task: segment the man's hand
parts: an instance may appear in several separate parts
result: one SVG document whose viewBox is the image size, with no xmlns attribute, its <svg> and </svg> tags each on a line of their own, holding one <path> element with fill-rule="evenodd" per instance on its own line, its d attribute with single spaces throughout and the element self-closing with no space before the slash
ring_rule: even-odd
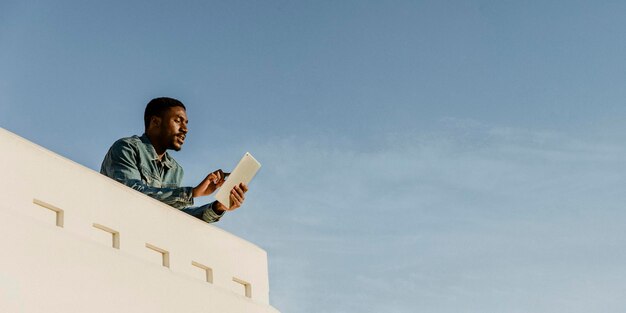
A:
<svg viewBox="0 0 626 313">
<path fill-rule="evenodd" d="M 225 173 L 220 169 L 210 173 L 197 187 L 193 188 L 192 195 L 194 197 L 206 196 L 211 194 L 224 183 L 225 179 Z"/>
<path fill-rule="evenodd" d="M 247 184 L 243 183 L 239 183 L 241 184 L 235 186 L 231 191 L 230 196 L 230 208 L 228 208 L 218 201 L 214 202 L 214 211 L 220 215 L 223 211 L 232 211 L 240 207 L 243 203 L 245 198 L 245 194 L 248 190 Z"/>
</svg>

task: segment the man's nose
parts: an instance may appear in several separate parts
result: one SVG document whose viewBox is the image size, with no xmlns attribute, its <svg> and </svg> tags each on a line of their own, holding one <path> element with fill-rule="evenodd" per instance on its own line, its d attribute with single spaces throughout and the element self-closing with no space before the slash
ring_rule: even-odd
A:
<svg viewBox="0 0 626 313">
<path fill-rule="evenodd" d="M 188 130 L 187 125 L 185 124 L 183 124 L 180 129 L 180 131 L 186 134 Z"/>
</svg>

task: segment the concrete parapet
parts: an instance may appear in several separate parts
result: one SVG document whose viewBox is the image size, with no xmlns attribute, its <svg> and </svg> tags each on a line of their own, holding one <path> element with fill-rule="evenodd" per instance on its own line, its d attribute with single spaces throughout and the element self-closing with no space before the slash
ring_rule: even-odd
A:
<svg viewBox="0 0 626 313">
<path fill-rule="evenodd" d="M 277 312 L 269 303 L 269 290 L 266 252 L 253 244 L 148 197 L 102 175 L 53 153 L 5 130 L 0 129 L 0 143 L 7 148 L 0 155 L 0 191 L 0 240 L 3 251 L 0 261 L 0 311 L 5 312 L 238 312 Z"/>
</svg>

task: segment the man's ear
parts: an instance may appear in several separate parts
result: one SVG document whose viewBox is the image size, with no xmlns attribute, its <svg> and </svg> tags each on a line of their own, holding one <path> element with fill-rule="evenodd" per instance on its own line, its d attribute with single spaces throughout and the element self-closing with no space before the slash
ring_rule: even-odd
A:
<svg viewBox="0 0 626 313">
<path fill-rule="evenodd" d="M 160 117 L 156 116 L 151 116 L 150 121 L 150 126 L 153 127 L 159 128 L 161 124 L 162 120 Z"/>
</svg>

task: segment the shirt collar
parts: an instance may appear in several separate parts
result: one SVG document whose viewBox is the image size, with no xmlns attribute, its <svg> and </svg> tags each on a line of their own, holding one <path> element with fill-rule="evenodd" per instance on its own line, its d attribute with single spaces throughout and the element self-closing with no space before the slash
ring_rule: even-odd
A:
<svg viewBox="0 0 626 313">
<path fill-rule="evenodd" d="M 158 161 L 159 159 L 155 149 L 147 135 L 147 134 L 144 133 L 140 138 L 142 142 L 146 147 L 146 151 L 148 152 L 150 159 L 154 161 Z M 173 161 L 172 159 L 166 151 L 163 158 L 161 161 L 163 165 L 169 168 L 173 167 Z"/>
</svg>

